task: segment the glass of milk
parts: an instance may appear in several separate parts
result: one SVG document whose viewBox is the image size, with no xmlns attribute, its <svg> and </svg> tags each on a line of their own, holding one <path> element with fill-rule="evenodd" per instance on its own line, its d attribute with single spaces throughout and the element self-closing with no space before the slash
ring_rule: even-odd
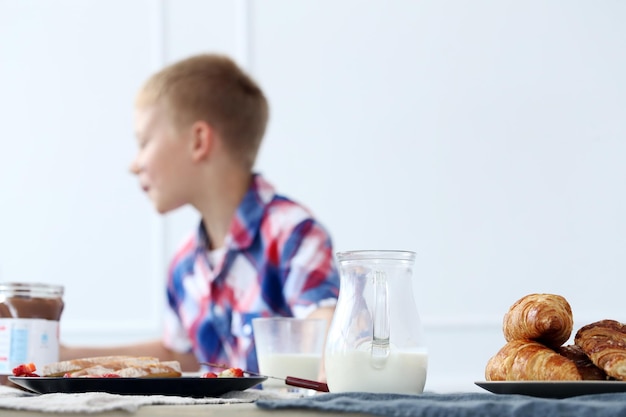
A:
<svg viewBox="0 0 626 417">
<path fill-rule="evenodd" d="M 259 370 L 260 374 L 284 379 L 288 376 L 312 380 L 318 380 L 320 376 L 326 332 L 328 323 L 323 319 L 302 319 L 286 317 L 253 318 L 252 324 Z M 270 377 L 262 384 L 264 389 L 271 389 L 297 392 L 303 394 L 312 394 L 311 390 L 306 390 L 288 386 L 284 382 Z"/>
</svg>

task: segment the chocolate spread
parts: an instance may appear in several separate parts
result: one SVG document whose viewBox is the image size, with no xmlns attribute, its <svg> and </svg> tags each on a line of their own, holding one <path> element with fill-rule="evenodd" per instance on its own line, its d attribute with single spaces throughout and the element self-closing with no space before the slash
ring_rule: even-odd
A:
<svg viewBox="0 0 626 417">
<path fill-rule="evenodd" d="M 51 299 L 36 297 L 29 298 L 21 297 L 8 297 L 4 298 L 0 295 L 0 318 L 37 318 L 60 321 L 61 314 L 64 306 L 62 299 Z"/>
<path fill-rule="evenodd" d="M 38 318 L 59 321 L 63 310 L 64 304 L 62 297 L 64 287 L 44 284 L 14 283 L 0 283 L 0 318 Z"/>
</svg>

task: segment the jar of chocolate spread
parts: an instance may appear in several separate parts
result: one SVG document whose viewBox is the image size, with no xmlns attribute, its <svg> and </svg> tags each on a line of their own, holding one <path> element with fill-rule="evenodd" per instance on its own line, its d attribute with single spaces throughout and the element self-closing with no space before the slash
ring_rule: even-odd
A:
<svg viewBox="0 0 626 417">
<path fill-rule="evenodd" d="M 39 370 L 45 365 L 59 360 L 59 323 L 64 306 L 63 297 L 64 286 L 35 283 L 0 282 L 0 382 L 6 382 L 6 375 L 11 375 L 13 368 L 21 364 L 33 362 Z"/>
</svg>

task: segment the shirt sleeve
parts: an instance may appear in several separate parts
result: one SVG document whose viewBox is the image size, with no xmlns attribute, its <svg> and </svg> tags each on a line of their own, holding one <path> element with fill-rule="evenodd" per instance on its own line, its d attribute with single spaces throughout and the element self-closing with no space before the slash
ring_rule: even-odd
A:
<svg viewBox="0 0 626 417">
<path fill-rule="evenodd" d="M 182 272 L 183 268 L 180 262 L 181 256 L 175 256 L 170 266 L 168 274 L 166 291 L 167 301 L 163 317 L 163 325 L 162 342 L 165 347 L 175 352 L 182 353 L 187 353 L 192 351 L 192 343 L 181 321 L 177 308 L 178 304 L 177 300 L 184 296 L 183 285 L 176 285 L 177 279 Z M 186 244 L 180 252 L 185 254 Z"/>
<path fill-rule="evenodd" d="M 336 305 L 339 289 L 339 277 L 333 255 L 331 238 L 322 225 L 311 219 L 302 222 L 295 228 L 283 247 L 281 262 L 283 266 L 284 279 L 283 294 L 295 317 L 305 317 L 317 308 Z"/>
<path fill-rule="evenodd" d="M 165 310 L 164 315 L 162 342 L 165 347 L 175 352 L 182 353 L 187 353 L 192 351 L 192 344 L 183 327 L 178 316 L 171 306 L 168 305 Z"/>
</svg>

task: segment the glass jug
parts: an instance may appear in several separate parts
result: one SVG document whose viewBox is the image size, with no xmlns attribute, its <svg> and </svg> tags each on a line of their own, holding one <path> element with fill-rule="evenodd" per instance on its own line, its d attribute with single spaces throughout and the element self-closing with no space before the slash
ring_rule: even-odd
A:
<svg viewBox="0 0 626 417">
<path fill-rule="evenodd" d="M 422 394 L 426 378 L 428 357 L 421 324 L 413 294 L 412 271 L 416 253 L 407 251 L 350 251 L 337 253 L 340 272 L 340 289 L 338 301 L 328 334 L 325 350 L 325 369 L 330 392 L 345 392 L 349 391 Z"/>
</svg>

